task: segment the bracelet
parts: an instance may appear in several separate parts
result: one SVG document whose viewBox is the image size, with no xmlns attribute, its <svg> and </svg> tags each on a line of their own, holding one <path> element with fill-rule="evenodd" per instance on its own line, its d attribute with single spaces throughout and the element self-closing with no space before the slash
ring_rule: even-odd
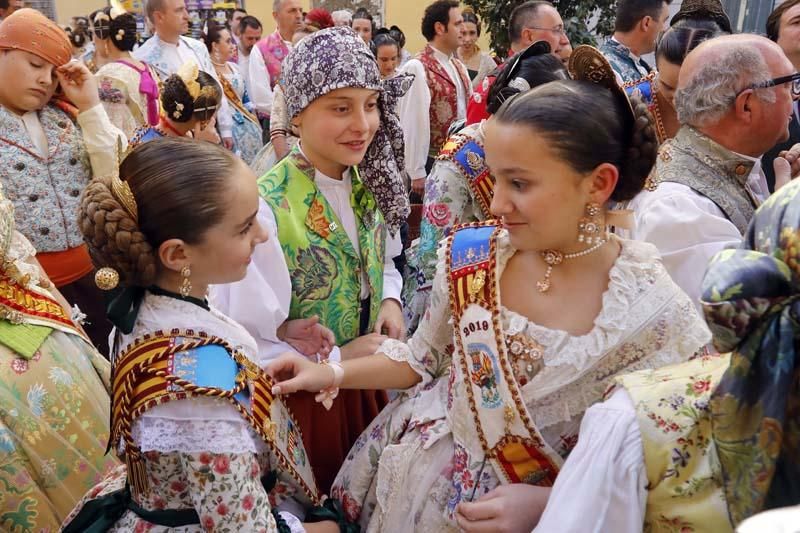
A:
<svg viewBox="0 0 800 533">
<path fill-rule="evenodd" d="M 333 384 L 329 387 L 321 390 L 315 397 L 315 401 L 322 403 L 326 410 L 330 410 L 333 404 L 333 400 L 338 396 L 339 388 L 344 376 L 344 369 L 340 363 L 336 361 L 324 360 L 321 364 L 329 366 L 334 371 L 334 377 Z"/>
</svg>

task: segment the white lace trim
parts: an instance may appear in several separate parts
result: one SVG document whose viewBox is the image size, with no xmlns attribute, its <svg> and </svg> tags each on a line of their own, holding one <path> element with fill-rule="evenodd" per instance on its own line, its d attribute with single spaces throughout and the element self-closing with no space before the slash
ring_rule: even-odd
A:
<svg viewBox="0 0 800 533">
<path fill-rule="evenodd" d="M 395 361 L 408 363 L 413 359 L 410 348 L 407 343 L 394 339 L 387 339 L 378 348 L 377 353 L 382 354 Z"/>
<path fill-rule="evenodd" d="M 141 417 L 135 421 L 132 430 L 133 438 L 142 451 L 197 453 L 201 452 L 242 454 L 243 453 L 263 453 L 267 448 L 245 422 L 225 420 L 177 420 L 165 418 L 149 418 Z"/>
</svg>

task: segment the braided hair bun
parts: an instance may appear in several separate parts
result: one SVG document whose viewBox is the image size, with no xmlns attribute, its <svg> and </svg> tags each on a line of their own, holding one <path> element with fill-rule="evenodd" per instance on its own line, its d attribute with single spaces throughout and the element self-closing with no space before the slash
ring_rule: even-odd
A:
<svg viewBox="0 0 800 533">
<path fill-rule="evenodd" d="M 157 260 L 153 249 L 133 218 L 123 207 L 112 191 L 112 179 L 108 177 L 95 178 L 85 190 L 81 202 L 79 214 L 80 228 L 96 264 L 110 266 L 119 272 L 122 283 L 131 286 L 149 286 L 154 282 L 157 270 Z"/>
<path fill-rule="evenodd" d="M 164 82 L 161 94 L 161 102 L 167 116 L 175 122 L 184 123 L 194 119 L 200 121 L 210 120 L 214 115 L 221 104 L 222 96 L 222 90 L 218 82 L 210 75 L 202 71 L 198 71 L 197 80 L 200 87 L 200 93 L 195 101 L 192 97 L 186 84 L 180 76 L 176 74 L 169 76 Z"/>
<path fill-rule="evenodd" d="M 619 202 L 633 199 L 643 188 L 646 180 L 656 161 L 658 150 L 658 143 L 653 119 L 646 104 L 635 96 L 630 98 L 634 116 L 634 120 L 631 126 L 631 133 L 626 152 L 621 162 L 620 175 L 617 185 L 612 195 L 612 199 Z"/>
</svg>

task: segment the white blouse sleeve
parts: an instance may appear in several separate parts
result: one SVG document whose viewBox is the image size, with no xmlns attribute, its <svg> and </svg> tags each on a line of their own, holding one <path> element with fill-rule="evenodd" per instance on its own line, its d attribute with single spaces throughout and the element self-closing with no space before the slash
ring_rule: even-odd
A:
<svg viewBox="0 0 800 533">
<path fill-rule="evenodd" d="M 212 287 L 211 300 L 216 308 L 243 326 L 256 340 L 258 347 L 258 363 L 263 367 L 272 359 L 285 352 L 293 350 L 289 345 L 278 339 L 277 329 L 288 317 L 291 300 L 291 282 L 282 249 L 277 237 L 277 228 L 272 209 L 261 199 L 257 217 L 258 223 L 267 228 L 269 236 L 267 241 L 256 246 L 245 277 L 239 282 Z"/>
<path fill-rule="evenodd" d="M 647 480 L 640 432 L 633 403 L 625 389 L 618 389 L 608 401 L 593 406 L 587 410 L 580 427 L 578 444 L 571 453 L 558 475 L 546 508 L 534 533 L 642 533 L 647 496 Z"/>
<path fill-rule="evenodd" d="M 262 54 L 257 46 L 252 47 L 249 64 L 250 96 L 258 113 L 269 117 L 273 103 L 273 92 L 270 80 Z"/>
<path fill-rule="evenodd" d="M 738 230 L 711 200 L 694 192 L 686 186 L 663 182 L 656 191 L 642 193 L 641 203 L 634 207 L 635 217 L 635 227 L 631 235 L 634 239 L 648 242 L 655 245 L 662 257 L 663 264 L 676 284 L 685 291 L 698 309 L 703 276 L 710 259 L 718 252 L 730 246 L 737 246 L 741 241 L 742 237 Z"/>
<path fill-rule="evenodd" d="M 118 145 L 122 150 L 123 154 L 127 148 L 127 139 L 123 132 L 112 124 L 102 104 L 98 103 L 97 105 L 88 110 L 81 112 L 77 117 L 77 122 L 80 127 L 94 176 L 110 176 L 118 169 Z"/>
<path fill-rule="evenodd" d="M 415 77 L 410 89 L 400 100 L 398 111 L 404 134 L 406 168 L 410 179 L 419 179 L 428 176 L 425 170 L 430 144 L 430 126 L 429 109 L 431 102 L 431 95 L 427 84 L 425 70 L 420 60 L 412 59 L 403 66 L 403 72 L 413 74 Z"/>
<path fill-rule="evenodd" d="M 400 255 L 402 251 L 402 243 L 399 231 L 392 237 L 387 231 L 383 281 L 383 289 L 382 300 L 391 299 L 396 299 L 400 304 L 403 284 L 402 274 L 397 269 L 394 263 L 394 258 Z"/>
</svg>

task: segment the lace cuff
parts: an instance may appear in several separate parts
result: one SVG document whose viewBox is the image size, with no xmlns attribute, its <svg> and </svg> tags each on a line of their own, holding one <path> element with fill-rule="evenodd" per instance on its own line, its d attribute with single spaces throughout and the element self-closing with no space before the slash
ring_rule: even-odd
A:
<svg viewBox="0 0 800 533">
<path fill-rule="evenodd" d="M 302 524 L 299 518 L 287 512 L 278 512 L 279 516 L 284 520 L 292 533 L 305 533 L 305 529 Z"/>
<path fill-rule="evenodd" d="M 405 343 L 395 339 L 387 339 L 378 348 L 377 352 L 384 355 L 393 361 L 409 363 L 413 359 L 410 347 Z"/>
</svg>

